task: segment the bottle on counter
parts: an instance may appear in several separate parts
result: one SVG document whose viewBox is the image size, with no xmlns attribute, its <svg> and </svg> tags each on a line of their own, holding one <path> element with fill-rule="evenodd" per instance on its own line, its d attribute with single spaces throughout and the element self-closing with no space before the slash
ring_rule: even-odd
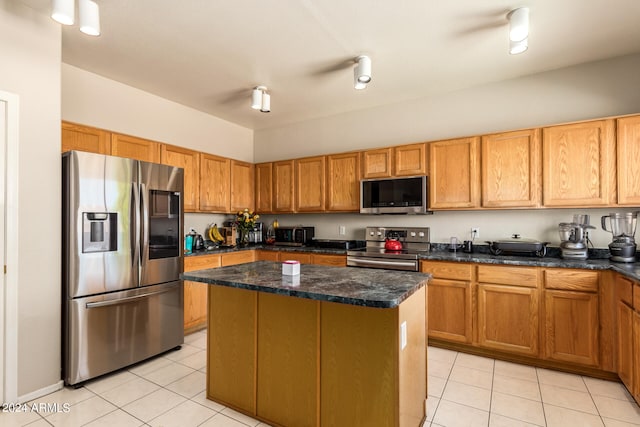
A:
<svg viewBox="0 0 640 427">
<path fill-rule="evenodd" d="M 191 228 L 189 233 L 185 236 L 185 252 L 190 254 L 193 250 L 196 234 L 195 229 Z"/>
</svg>

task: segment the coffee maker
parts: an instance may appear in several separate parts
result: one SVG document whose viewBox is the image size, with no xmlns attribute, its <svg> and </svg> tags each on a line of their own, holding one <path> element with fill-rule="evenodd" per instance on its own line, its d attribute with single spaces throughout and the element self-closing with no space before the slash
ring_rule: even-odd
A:
<svg viewBox="0 0 640 427">
<path fill-rule="evenodd" d="M 588 258 L 588 245 L 589 243 L 588 230 L 596 228 L 589 224 L 590 220 L 589 215 L 577 214 L 573 216 L 573 222 L 559 224 L 559 232 L 561 241 L 560 248 L 560 254 L 563 259 L 573 259 L 584 260 Z"/>
<path fill-rule="evenodd" d="M 601 223 L 602 229 L 612 233 L 613 238 L 612 242 L 608 245 L 611 255 L 610 260 L 616 262 L 634 262 L 636 253 L 635 232 L 638 212 L 628 212 L 626 213 L 610 213 L 609 215 L 601 217 Z M 610 228 L 606 228 L 606 220 L 608 217 Z"/>
</svg>

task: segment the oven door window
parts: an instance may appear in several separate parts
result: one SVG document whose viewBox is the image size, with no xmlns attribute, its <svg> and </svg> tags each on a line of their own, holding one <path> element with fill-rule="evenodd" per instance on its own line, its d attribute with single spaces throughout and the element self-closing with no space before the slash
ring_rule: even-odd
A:
<svg viewBox="0 0 640 427">
<path fill-rule="evenodd" d="M 180 256 L 181 240 L 178 234 L 180 229 L 180 194 L 173 192 L 157 190 L 149 190 L 150 201 L 149 208 L 150 212 L 149 219 L 149 259 L 155 259 L 176 257 Z"/>
</svg>

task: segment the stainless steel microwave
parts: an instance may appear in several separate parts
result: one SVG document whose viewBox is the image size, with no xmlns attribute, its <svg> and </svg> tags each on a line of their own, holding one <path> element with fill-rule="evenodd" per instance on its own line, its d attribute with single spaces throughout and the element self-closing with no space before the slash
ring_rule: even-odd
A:
<svg viewBox="0 0 640 427">
<path fill-rule="evenodd" d="M 428 210 L 428 176 L 413 176 L 411 177 L 405 177 L 361 180 L 360 197 L 360 213 L 367 214 L 428 214 L 433 213 Z"/>
</svg>

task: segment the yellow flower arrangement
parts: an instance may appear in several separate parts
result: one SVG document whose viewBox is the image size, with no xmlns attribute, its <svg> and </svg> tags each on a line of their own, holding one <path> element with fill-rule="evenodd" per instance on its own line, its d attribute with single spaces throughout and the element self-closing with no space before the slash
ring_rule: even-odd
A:
<svg viewBox="0 0 640 427">
<path fill-rule="evenodd" d="M 242 211 L 238 211 L 236 215 L 235 226 L 242 232 L 247 232 L 254 229 L 256 221 L 261 217 L 253 211 L 250 211 L 247 207 Z"/>
</svg>

